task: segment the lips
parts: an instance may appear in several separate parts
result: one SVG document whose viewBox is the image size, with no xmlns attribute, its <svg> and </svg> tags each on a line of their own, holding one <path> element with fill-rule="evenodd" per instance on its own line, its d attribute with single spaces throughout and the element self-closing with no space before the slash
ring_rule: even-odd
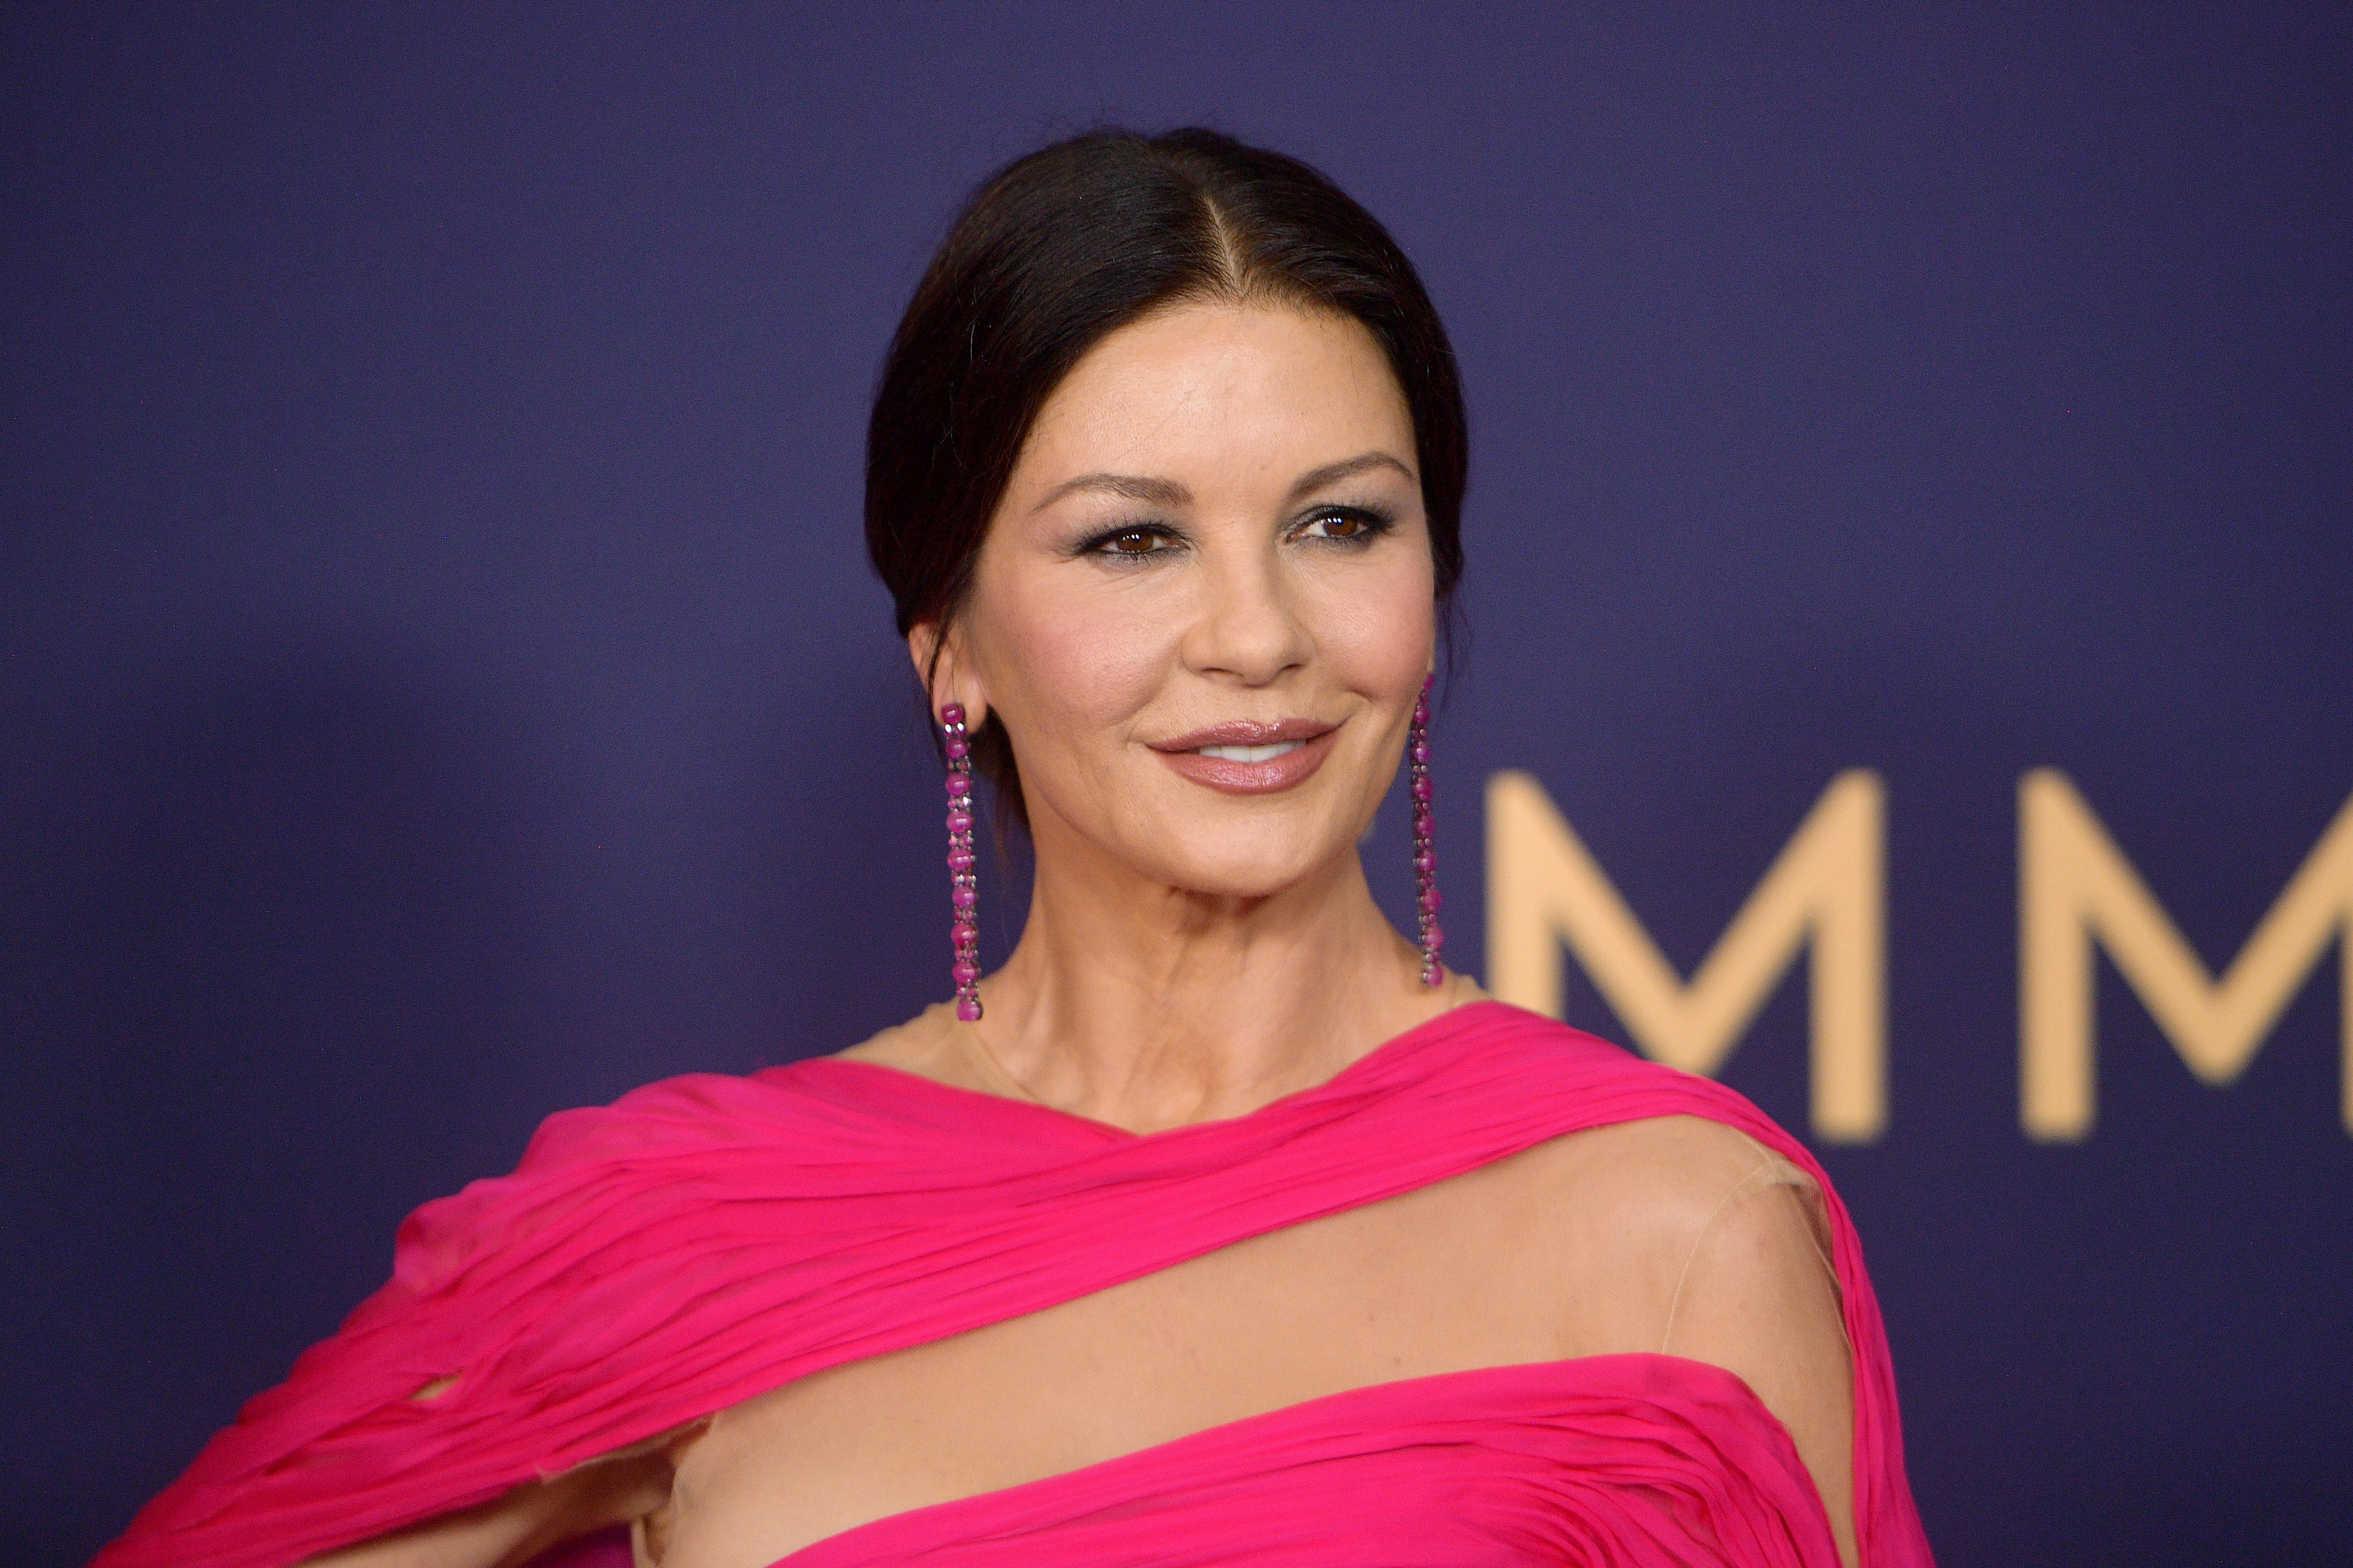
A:
<svg viewBox="0 0 2353 1568">
<path fill-rule="evenodd" d="M 1338 727 L 1308 719 L 1288 719 L 1277 721 L 1230 721 L 1155 743 L 1151 747 L 1178 775 L 1222 793 L 1244 795 L 1276 793 L 1294 787 L 1315 773 L 1332 749 Z"/>
</svg>

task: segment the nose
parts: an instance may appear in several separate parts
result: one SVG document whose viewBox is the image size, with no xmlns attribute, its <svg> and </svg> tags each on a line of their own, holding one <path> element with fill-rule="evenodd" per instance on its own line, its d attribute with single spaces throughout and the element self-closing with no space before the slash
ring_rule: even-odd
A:
<svg viewBox="0 0 2353 1568">
<path fill-rule="evenodd" d="M 1263 685 L 1307 661 L 1314 646 L 1272 551 L 1215 552 L 1206 564 L 1198 613 L 1183 644 L 1186 663 L 1197 673 L 1225 676 L 1248 686 Z"/>
</svg>

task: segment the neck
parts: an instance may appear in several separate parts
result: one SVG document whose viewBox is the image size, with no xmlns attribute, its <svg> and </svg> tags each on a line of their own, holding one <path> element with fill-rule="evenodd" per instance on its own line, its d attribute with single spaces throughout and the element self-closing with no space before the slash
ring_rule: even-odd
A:
<svg viewBox="0 0 2353 1568">
<path fill-rule="evenodd" d="M 1139 1131 L 1244 1114 L 1275 1099 L 1324 1081 L 1386 1040 L 1443 1011 L 1472 989 L 1462 984 L 1421 985 L 1419 950 L 1392 930 L 1372 900 L 1354 847 L 1306 882 L 1259 900 L 1208 895 L 1166 887 L 1116 886 L 1117 879 L 1058 873 L 1056 857 L 1041 859 L 1024 933 L 1008 963 L 987 981 L 980 1044 L 1023 1091 L 1053 1107 Z"/>
</svg>

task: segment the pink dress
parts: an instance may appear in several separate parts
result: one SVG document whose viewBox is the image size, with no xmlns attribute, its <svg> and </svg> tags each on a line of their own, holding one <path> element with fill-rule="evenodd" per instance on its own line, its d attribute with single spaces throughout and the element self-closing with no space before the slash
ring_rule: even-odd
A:
<svg viewBox="0 0 2353 1568">
<path fill-rule="evenodd" d="M 92 1567 L 276 1568 L 470 1505 L 821 1370 L 1041 1310 L 1263 1233 L 1415 1190 L 1575 1131 L 1668 1113 L 1704 1116 L 1755 1136 L 1822 1183 L 1855 1370 L 1853 1510 L 1867 1568 L 1910 1568 L 1931 1562 L 1905 1480 L 1886 1342 L 1851 1220 L 1808 1152 L 1736 1094 L 1504 1004 L 1461 1006 L 1384 1045 L 1327 1082 L 1240 1118 L 1144 1135 L 864 1064 L 819 1058 L 742 1079 L 690 1075 L 546 1121 L 515 1173 L 423 1207 L 401 1227 L 393 1279 L 222 1432 Z M 1697 1361 L 1641 1353 L 1496 1368 L 1375 1385 L 1285 1408 L 1043 1480 L 876 1521 L 796 1552 L 777 1568 L 930 1564 L 1641 1564 L 1836 1565 L 1828 1518 L 1785 1430 L 1736 1376 Z M 609 1536 L 551 1555 L 581 1565 L 628 1560 Z M 437 1399 L 411 1396 L 455 1376 Z"/>
</svg>

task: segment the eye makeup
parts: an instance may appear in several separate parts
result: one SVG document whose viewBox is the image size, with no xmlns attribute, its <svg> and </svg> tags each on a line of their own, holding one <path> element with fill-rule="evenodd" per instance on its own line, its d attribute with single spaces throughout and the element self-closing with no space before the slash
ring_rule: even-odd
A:
<svg viewBox="0 0 2353 1568">
<path fill-rule="evenodd" d="M 1327 504 L 1313 508 L 1288 530 L 1285 537 L 1341 547 L 1364 548 L 1396 529 L 1396 518 L 1387 508 L 1360 504 Z M 1319 524 L 1348 525 L 1354 531 L 1316 535 L 1303 534 L 1303 531 Z"/>
<path fill-rule="evenodd" d="M 1311 508 L 1283 531 L 1285 542 L 1322 544 L 1344 548 L 1364 548 L 1396 529 L 1396 518 L 1388 509 L 1377 505 L 1326 503 Z M 1089 532 L 1065 547 L 1065 555 L 1132 562 L 1178 553 L 1190 544 L 1184 531 L 1176 525 L 1156 520 L 1129 520 Z M 1342 526 L 1351 531 L 1312 534 L 1303 531 L 1319 524 Z"/>
<path fill-rule="evenodd" d="M 1142 560 L 1177 552 L 1186 542 L 1180 530 L 1161 521 L 1124 521 L 1092 532 L 1066 547 L 1066 553 L 1072 558 L 1086 557 L 1121 561 Z M 1121 548 L 1130 544 L 1149 546 L 1143 548 Z"/>
</svg>

